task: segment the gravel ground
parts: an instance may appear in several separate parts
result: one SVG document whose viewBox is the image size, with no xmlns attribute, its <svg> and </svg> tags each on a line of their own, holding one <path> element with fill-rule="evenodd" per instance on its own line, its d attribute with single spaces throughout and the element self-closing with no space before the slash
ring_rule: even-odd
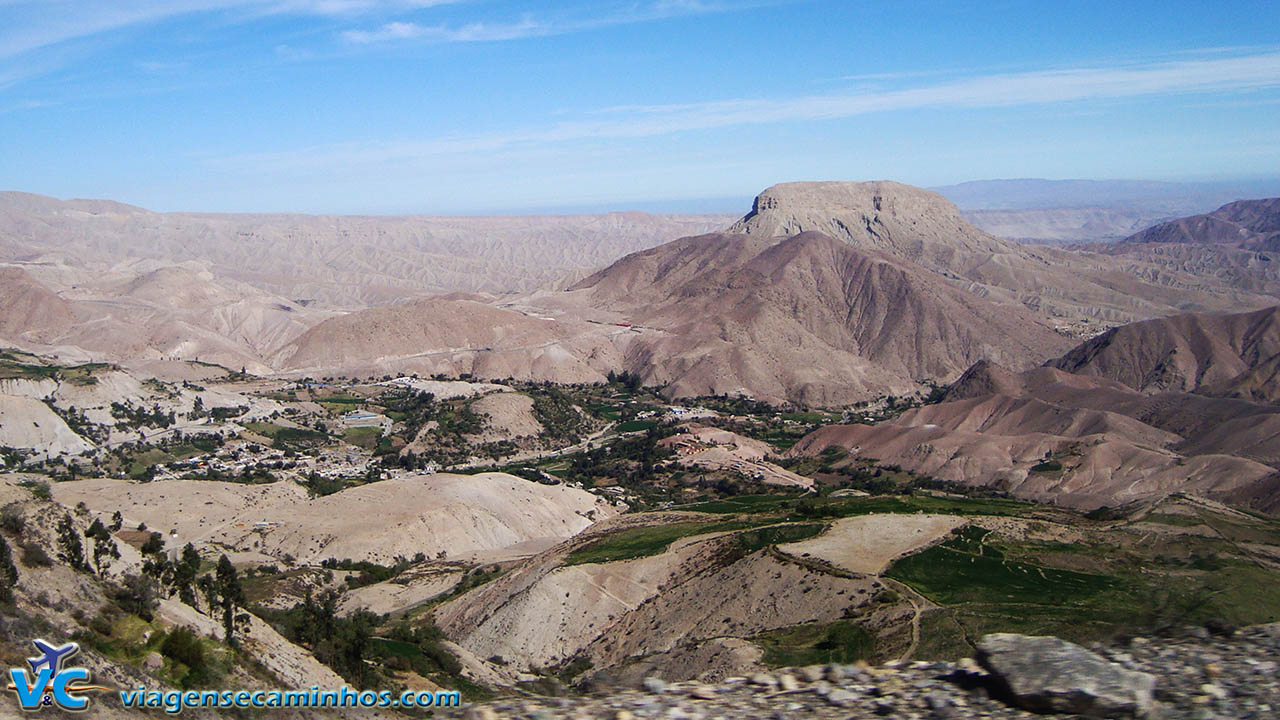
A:
<svg viewBox="0 0 1280 720">
<path fill-rule="evenodd" d="M 510 699 L 468 707 L 457 713 L 468 720 L 586 718 L 605 720 L 710 720 L 736 718 L 783 720 L 790 718 L 875 718 L 932 719 L 1064 717 L 1040 715 L 1009 706 L 998 680 L 969 658 L 955 663 L 915 663 L 896 667 L 824 666 L 785 669 L 746 678 L 731 678 L 720 684 L 670 683 L 647 677 L 642 688 L 571 697 Z M 1280 717 L 1280 624 L 1246 628 L 1229 637 L 1214 636 L 1197 627 L 1176 638 L 1135 639 L 1124 645 L 1088 647 L 1103 657 L 1124 667 L 1156 675 L 1154 718 L 1257 719 Z"/>
</svg>

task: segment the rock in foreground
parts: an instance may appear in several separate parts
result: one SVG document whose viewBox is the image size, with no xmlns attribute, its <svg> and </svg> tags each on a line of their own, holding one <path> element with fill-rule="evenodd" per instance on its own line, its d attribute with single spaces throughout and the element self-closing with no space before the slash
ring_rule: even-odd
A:
<svg viewBox="0 0 1280 720">
<path fill-rule="evenodd" d="M 1156 676 L 1127 669 L 1077 645 L 1054 637 L 1036 637 L 1007 633 L 987 635 L 979 645 L 979 661 L 1007 687 L 1014 701 L 1023 708 L 1039 712 L 1059 712 L 1079 714 L 1091 717 L 1147 717 L 1152 709 Z"/>
</svg>

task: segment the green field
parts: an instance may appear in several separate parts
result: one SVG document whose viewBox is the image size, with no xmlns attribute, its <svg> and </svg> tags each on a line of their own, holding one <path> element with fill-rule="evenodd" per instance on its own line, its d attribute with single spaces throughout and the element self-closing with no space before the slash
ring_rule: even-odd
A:
<svg viewBox="0 0 1280 720">
<path fill-rule="evenodd" d="M 343 435 L 343 440 L 348 443 L 368 450 L 372 450 L 376 448 L 382 435 L 381 428 L 375 427 L 365 427 L 361 428 L 352 428 L 345 431 Z"/>
<path fill-rule="evenodd" d="M 712 533 L 750 528 L 753 523 L 738 521 L 718 522 L 685 522 L 662 525 L 631 528 L 611 533 L 568 554 L 565 565 L 609 562 L 632 559 L 663 553 L 671 543 L 681 538 Z"/>
<path fill-rule="evenodd" d="M 641 431 L 646 431 L 655 427 L 659 424 L 655 421 L 649 420 L 633 420 L 621 424 L 616 427 L 618 433 L 625 433 Z"/>
<path fill-rule="evenodd" d="M 1117 580 L 1104 576 L 1050 568 L 1009 560 L 1001 549 L 985 542 L 991 532 L 980 528 L 968 527 L 946 542 L 900 560 L 889 569 L 887 575 L 907 584 L 934 602 L 945 605 L 979 602 L 991 602 L 1062 605 L 1080 603 L 1117 586 Z"/>
<path fill-rule="evenodd" d="M 326 434 L 306 428 L 299 428 L 289 427 L 263 422 L 250 422 L 244 424 L 245 429 L 268 438 L 273 441 L 273 446 L 278 447 L 293 444 L 310 444 L 327 442 L 329 438 Z"/>
<path fill-rule="evenodd" d="M 875 636 L 851 620 L 840 620 L 832 623 L 811 623 L 773 630 L 751 638 L 764 652 L 763 660 L 765 664 L 776 667 L 792 667 L 819 664 L 841 663 L 846 664 L 874 658 Z"/>
</svg>

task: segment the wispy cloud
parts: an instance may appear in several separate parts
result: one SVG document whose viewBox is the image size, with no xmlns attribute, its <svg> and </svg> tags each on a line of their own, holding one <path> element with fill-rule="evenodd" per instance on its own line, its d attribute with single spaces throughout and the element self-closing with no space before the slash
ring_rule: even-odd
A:
<svg viewBox="0 0 1280 720">
<path fill-rule="evenodd" d="M 351 44 L 364 45 L 402 40 L 423 39 L 441 42 L 489 42 L 509 40 L 568 32 L 568 28 L 534 20 L 528 17 L 516 22 L 494 24 L 486 23 L 472 23 L 453 28 L 442 26 L 432 26 L 400 21 L 387 23 L 377 29 L 369 31 L 350 30 L 342 32 L 342 38 Z"/>
<path fill-rule="evenodd" d="M 160 22 L 177 17 L 202 13 L 233 11 L 249 16 L 289 14 L 324 16 L 360 15 L 365 13 L 405 11 L 455 3 L 462 0 L 112 0 L 105 2 L 101 0 L 13 0 L 0 3 L 0 58 L 9 58 L 60 43 L 134 26 Z"/>
<path fill-rule="evenodd" d="M 659 0 L 645 4 L 633 4 L 618 8 L 594 6 L 596 13 L 588 16 L 537 19 L 529 13 L 516 21 L 489 23 L 478 22 L 455 26 L 398 21 L 389 22 L 373 29 L 352 29 L 341 32 L 340 36 L 345 42 L 355 45 L 367 45 L 414 40 L 430 42 L 493 42 L 576 33 L 605 27 L 652 21 L 689 15 L 716 13 L 784 2 L 786 0 L 757 0 L 753 2 L 724 3 L 701 0 Z"/>
<path fill-rule="evenodd" d="M 224 164 L 250 166 L 311 167 L 399 162 L 449 154 L 491 152 L 514 148 L 599 139 L 637 138 L 726 127 L 840 119 L 891 111 L 957 108 L 992 108 L 1171 95 L 1260 90 L 1280 87 L 1280 51 L 1233 57 L 1217 57 L 1161 63 L 984 75 L 904 89 L 766 99 L 735 99 L 706 103 L 606 108 L 587 115 L 589 119 L 561 122 L 549 126 L 499 133 L 480 133 L 393 142 L 352 143 L 225 159 Z"/>
</svg>

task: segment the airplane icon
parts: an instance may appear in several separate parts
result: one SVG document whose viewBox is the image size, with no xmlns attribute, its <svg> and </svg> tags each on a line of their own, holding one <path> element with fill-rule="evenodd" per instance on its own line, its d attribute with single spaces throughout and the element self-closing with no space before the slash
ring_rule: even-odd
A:
<svg viewBox="0 0 1280 720">
<path fill-rule="evenodd" d="M 38 675 L 40 668 L 47 666 L 51 669 L 53 675 L 57 675 L 62 669 L 63 662 L 68 659 L 79 651 L 79 645 L 73 642 L 57 648 L 41 640 L 32 640 L 38 651 L 44 653 L 43 657 L 27 658 L 33 674 Z"/>
</svg>

